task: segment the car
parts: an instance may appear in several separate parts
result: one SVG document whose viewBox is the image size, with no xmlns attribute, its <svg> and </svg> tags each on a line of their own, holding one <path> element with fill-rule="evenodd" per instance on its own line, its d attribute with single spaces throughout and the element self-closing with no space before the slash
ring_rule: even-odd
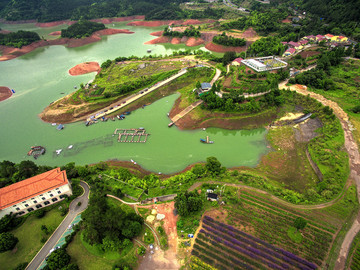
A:
<svg viewBox="0 0 360 270">
<path fill-rule="evenodd" d="M 54 251 L 60 248 L 60 246 L 57 246 L 55 247 L 49 251 L 49 255 L 50 254 Z"/>
<path fill-rule="evenodd" d="M 123 104 L 127 102 L 125 101 L 122 102 Z"/>
<path fill-rule="evenodd" d="M 143 94 L 145 92 L 141 91 L 140 94 Z"/>
<path fill-rule="evenodd" d="M 103 111 L 105 112 L 109 111 L 107 110 L 107 109 Z"/>
<path fill-rule="evenodd" d="M 111 110 L 114 108 L 112 107 L 108 108 Z"/>
<path fill-rule="evenodd" d="M 147 88 L 143 90 L 146 91 L 144 92 L 148 91 L 148 88 Z"/>
</svg>

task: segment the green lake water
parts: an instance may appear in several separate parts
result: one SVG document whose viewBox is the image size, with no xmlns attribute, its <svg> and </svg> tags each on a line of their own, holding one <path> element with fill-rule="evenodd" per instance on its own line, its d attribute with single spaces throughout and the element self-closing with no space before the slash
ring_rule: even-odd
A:
<svg viewBox="0 0 360 270">
<path fill-rule="evenodd" d="M 152 49 L 152 54 L 169 54 L 174 50 L 185 49 L 184 45 L 144 45 L 145 42 L 154 38 L 150 33 L 164 28 L 131 27 L 122 22 L 107 26 L 114 28 L 126 28 L 136 33 L 131 35 L 121 34 L 104 37 L 102 41 L 77 48 L 67 48 L 63 46 L 53 46 L 40 48 L 33 52 L 18 58 L 0 63 L 0 86 L 6 86 L 17 91 L 12 97 L 0 103 L 0 160 L 9 160 L 16 162 L 33 158 L 26 155 L 32 145 L 42 145 L 48 151 L 35 162 L 39 164 L 62 165 L 73 161 L 81 165 L 114 159 L 128 161 L 132 159 L 144 168 L 155 172 L 170 173 L 180 171 L 190 164 L 205 160 L 210 156 L 216 156 L 225 167 L 241 166 L 255 166 L 268 148 L 265 139 L 266 129 L 231 131 L 213 128 L 191 131 L 180 131 L 177 127 L 167 128 L 169 121 L 167 115 L 179 95 L 168 96 L 144 108 L 133 112 L 123 121 L 110 121 L 86 127 L 83 122 L 65 125 L 65 130 L 59 131 L 51 124 L 42 122 L 37 115 L 51 102 L 74 91 L 74 86 L 85 83 L 94 78 L 95 73 L 74 77 L 67 74 L 70 68 L 82 62 L 95 61 L 101 63 L 108 59 L 113 59 L 119 56 L 145 55 L 147 49 Z M 146 143 L 118 143 L 116 138 L 112 135 L 116 128 L 137 128 L 143 126 L 150 135 Z M 1 29 L 15 31 L 21 29 L 35 31 L 46 38 L 50 32 L 59 30 L 65 26 L 47 28 L 37 28 L 34 24 L 12 25 L 0 25 Z M 215 144 L 202 144 L 199 140 L 208 136 Z M 53 153 L 56 149 L 63 149 L 59 156 Z M 68 149 L 68 145 L 73 145 L 73 149 Z"/>
</svg>

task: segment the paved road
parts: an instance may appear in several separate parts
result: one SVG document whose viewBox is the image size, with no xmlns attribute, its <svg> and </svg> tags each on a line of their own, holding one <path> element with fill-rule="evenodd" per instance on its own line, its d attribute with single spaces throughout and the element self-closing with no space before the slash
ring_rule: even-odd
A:
<svg viewBox="0 0 360 270">
<path fill-rule="evenodd" d="M 181 71 L 174 75 L 158 83 L 151 87 L 146 91 L 140 91 L 137 93 L 132 95 L 126 99 L 125 98 L 125 103 L 121 103 L 121 101 L 119 101 L 120 105 L 115 107 L 114 106 L 112 110 L 108 109 L 108 111 L 106 112 L 100 113 L 95 117 L 98 119 L 102 117 L 110 114 L 122 108 L 144 96 L 157 89 L 185 74 L 186 72 L 187 74 L 187 69 L 182 69 Z M 92 119 L 88 118 L 87 120 L 88 122 Z M 112 104 L 108 107 L 113 106 Z M 97 113 L 93 114 L 96 115 Z M 142 94 L 140 93 L 143 92 Z"/>
<path fill-rule="evenodd" d="M 88 185 L 84 182 L 80 182 L 81 187 L 84 189 L 84 194 L 77 198 L 71 203 L 69 208 L 69 212 L 63 221 L 37 254 L 29 264 L 25 270 L 36 270 L 42 263 L 46 257 L 49 253 L 49 252 L 55 245 L 60 238 L 67 229 L 70 224 L 76 216 L 86 209 L 88 205 L 88 199 L 90 190 Z M 78 206 L 78 202 L 81 202 L 81 206 Z"/>
</svg>

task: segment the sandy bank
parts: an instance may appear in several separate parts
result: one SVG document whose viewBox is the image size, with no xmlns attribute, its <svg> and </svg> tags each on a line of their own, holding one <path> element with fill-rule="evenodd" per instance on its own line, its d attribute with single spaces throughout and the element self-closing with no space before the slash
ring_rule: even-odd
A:
<svg viewBox="0 0 360 270">
<path fill-rule="evenodd" d="M 7 87 L 0 86 L 0 102 L 9 98 L 10 96 L 11 98 L 12 93 L 10 89 Z"/>
<path fill-rule="evenodd" d="M 139 26 L 156 27 L 166 25 L 173 25 L 171 24 L 178 25 L 194 25 L 198 24 L 211 23 L 215 21 L 213 20 L 202 20 L 204 21 L 190 19 L 188 20 L 172 20 L 152 21 L 136 21 L 127 23 L 127 25 L 132 26 Z"/>
<path fill-rule="evenodd" d="M 86 63 L 82 63 L 75 66 L 69 70 L 69 74 L 73 76 L 81 75 L 93 72 L 97 72 L 99 73 L 101 69 L 99 63 L 95 62 L 84 62 Z"/>
<path fill-rule="evenodd" d="M 198 46 L 205 43 L 204 39 L 191 37 L 190 38 L 186 37 L 181 38 L 175 37 L 173 38 L 164 36 L 160 36 L 160 37 L 154 39 L 146 42 L 143 44 L 156 44 L 163 43 L 180 44 L 182 43 L 189 47 Z"/>
<path fill-rule="evenodd" d="M 160 35 L 161 37 L 164 31 L 155 31 L 157 32 L 153 32 L 149 34 L 153 36 L 158 36 L 159 37 Z"/>
<path fill-rule="evenodd" d="M 215 44 L 211 42 L 210 42 L 205 45 L 205 48 L 211 51 L 216 52 L 222 53 L 229 52 L 233 52 L 231 51 L 238 53 L 242 52 L 246 50 L 246 46 L 240 47 L 223 46 L 221 45 Z"/>
<path fill-rule="evenodd" d="M 61 35 L 61 31 L 57 31 L 49 33 L 49 35 L 56 36 L 57 36 Z"/>
<path fill-rule="evenodd" d="M 5 46 L 0 46 L 0 50 L 4 54 L 0 57 L 0 61 L 4 61 L 13 59 L 20 56 L 28 53 L 40 47 L 55 45 L 66 45 L 71 48 L 78 47 L 88 44 L 96 42 L 101 40 L 101 36 L 107 35 L 120 34 L 118 33 L 130 34 L 135 33 L 125 29 L 104 29 L 94 33 L 89 37 L 81 39 L 73 39 L 63 38 L 52 40 L 41 40 L 28 45 L 21 48 L 16 48 Z"/>
</svg>

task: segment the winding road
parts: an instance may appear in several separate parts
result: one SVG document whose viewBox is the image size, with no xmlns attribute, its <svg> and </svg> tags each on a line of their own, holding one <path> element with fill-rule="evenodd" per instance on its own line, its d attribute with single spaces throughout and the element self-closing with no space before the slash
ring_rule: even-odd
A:
<svg viewBox="0 0 360 270">
<path fill-rule="evenodd" d="M 353 136 L 351 131 L 349 118 L 345 111 L 335 102 L 327 99 L 323 96 L 319 94 L 306 90 L 308 89 L 297 87 L 296 85 L 288 87 L 285 84 L 287 83 L 282 83 L 278 85 L 280 89 L 285 89 L 289 88 L 303 95 L 308 95 L 313 98 L 317 100 L 325 106 L 329 106 L 333 110 L 335 115 L 339 119 L 344 132 L 345 143 L 345 147 L 347 152 L 349 156 L 350 170 L 350 175 L 349 179 L 353 179 L 355 181 L 357 188 L 357 196 L 360 203 L 360 158 L 358 146 Z M 340 252 L 337 260 L 335 265 L 335 269 L 344 269 L 346 261 L 352 241 L 356 235 L 360 230 L 360 212 L 359 212 L 355 221 L 350 229 L 347 233 L 341 246 Z"/>
<path fill-rule="evenodd" d="M 69 207 L 69 212 L 65 218 L 41 249 L 36 255 L 26 268 L 26 270 L 36 270 L 42 263 L 48 255 L 50 251 L 61 237 L 75 217 L 85 210 L 88 205 L 89 195 L 90 189 L 87 183 L 81 181 L 80 184 L 84 190 L 83 194 L 72 201 Z M 80 201 L 82 205 L 78 206 L 78 204 Z"/>
</svg>

